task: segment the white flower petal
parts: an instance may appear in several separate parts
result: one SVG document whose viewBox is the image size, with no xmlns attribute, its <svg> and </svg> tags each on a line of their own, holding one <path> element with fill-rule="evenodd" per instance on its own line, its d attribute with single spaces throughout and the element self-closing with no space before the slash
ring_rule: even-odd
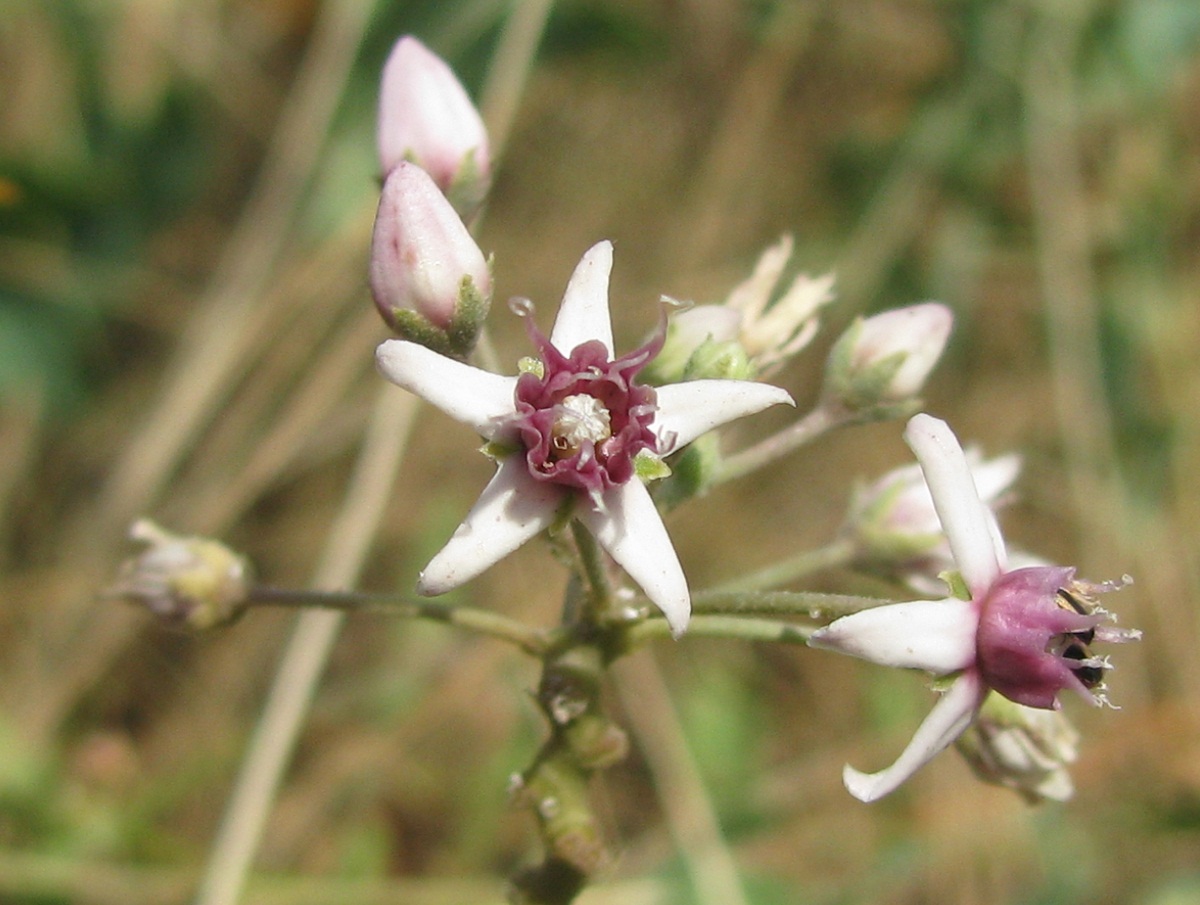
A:
<svg viewBox="0 0 1200 905">
<path fill-rule="evenodd" d="M 925 414 L 918 414 L 909 420 L 904 437 L 919 462 L 956 564 L 974 598 L 985 593 L 1004 568 L 1006 559 L 1003 541 L 990 511 L 981 500 L 965 455 L 956 437 L 945 422 Z"/>
<path fill-rule="evenodd" d="M 614 349 L 608 295 L 609 281 L 613 260 L 612 242 L 602 241 L 588 250 L 578 264 L 567 286 L 550 338 L 552 345 L 565 355 L 569 355 L 579 344 L 592 340 L 600 340 L 608 350 L 610 358 L 614 356 Z"/>
<path fill-rule="evenodd" d="M 937 703 L 923 722 L 902 754 L 891 766 L 877 773 L 865 774 L 847 765 L 842 773 L 845 786 L 854 797 L 864 802 L 874 801 L 892 792 L 926 763 L 959 737 L 972 722 L 988 690 L 976 672 L 971 671 L 958 678 Z"/>
<path fill-rule="evenodd" d="M 968 668 L 975 662 L 978 615 L 973 605 L 963 601 L 948 599 L 933 601 L 916 601 L 884 605 L 842 617 L 814 633 L 808 642 L 811 646 L 853 655 L 886 666 L 923 669 L 941 676 Z"/>
<path fill-rule="evenodd" d="M 533 537 L 553 524 L 564 497 L 563 487 L 531 478 L 522 454 L 514 454 L 503 460 L 496 473 L 466 517 L 448 542 L 421 573 L 417 588 L 418 593 L 428 596 L 442 594 L 475 577 Z"/>
<path fill-rule="evenodd" d="M 725 423 L 781 403 L 794 405 L 792 398 L 784 389 L 753 381 L 729 380 L 697 380 L 663 386 L 656 389 L 659 410 L 653 426 L 659 439 L 659 454 L 665 456 L 691 442 L 699 436 Z"/>
<path fill-rule="evenodd" d="M 446 357 L 418 344 L 401 340 L 386 340 L 377 348 L 376 359 L 378 368 L 385 378 L 423 398 L 457 420 L 472 427 L 482 436 L 492 440 L 505 420 L 515 414 L 514 395 L 517 378 L 488 372 Z"/>
<path fill-rule="evenodd" d="M 634 478 L 605 492 L 602 497 L 603 509 L 581 507 L 576 515 L 595 537 L 600 544 L 644 591 L 649 599 L 663 612 L 676 638 L 685 631 L 690 615 L 690 596 L 683 572 L 662 520 L 649 493 L 640 480 Z"/>
</svg>

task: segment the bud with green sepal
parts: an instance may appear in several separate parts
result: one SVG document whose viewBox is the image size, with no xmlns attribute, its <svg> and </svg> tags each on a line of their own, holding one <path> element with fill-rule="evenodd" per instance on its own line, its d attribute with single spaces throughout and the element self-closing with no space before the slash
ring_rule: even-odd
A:
<svg viewBox="0 0 1200 905">
<path fill-rule="evenodd" d="M 399 336 L 443 354 L 462 359 L 472 350 L 488 312 L 493 291 L 490 265 L 453 208 L 423 169 L 403 161 L 394 168 L 384 184 L 374 228 L 370 266 L 370 286 L 377 306 L 384 319 Z"/>
<path fill-rule="evenodd" d="M 956 742 L 956 746 L 978 777 L 984 781 L 1012 789 L 1032 804 L 1047 800 L 1067 801 L 1075 791 L 1068 767 L 1077 759 L 1079 733 L 1060 711 L 1025 707 L 993 692 L 986 699 L 976 720 Z"/>
<path fill-rule="evenodd" d="M 953 324 L 953 317 L 947 306 L 934 302 L 928 302 L 856 320 L 834 345 L 826 362 L 823 396 L 826 402 L 835 404 L 855 414 L 862 420 L 876 420 L 910 415 L 921 405 L 918 395 L 930 373 L 939 360 Z"/>
</svg>

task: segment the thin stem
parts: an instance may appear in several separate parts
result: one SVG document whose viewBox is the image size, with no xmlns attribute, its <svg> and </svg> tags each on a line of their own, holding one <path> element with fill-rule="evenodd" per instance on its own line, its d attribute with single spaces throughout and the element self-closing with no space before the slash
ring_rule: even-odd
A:
<svg viewBox="0 0 1200 905">
<path fill-rule="evenodd" d="M 610 611 L 613 594 L 602 553 L 595 539 L 585 527 L 576 520 L 571 521 L 572 534 L 575 540 L 584 577 L 589 589 L 587 606 L 592 617 L 599 618 Z"/>
<path fill-rule="evenodd" d="M 710 590 L 714 592 L 726 592 L 760 590 L 787 584 L 827 569 L 844 566 L 853 561 L 856 551 L 855 543 L 850 538 L 838 538 L 826 546 L 813 550 L 808 550 L 758 571 L 720 584 Z"/>
<path fill-rule="evenodd" d="M 747 617 L 716 615 L 694 615 L 689 623 L 686 637 L 715 637 L 748 641 L 760 641 L 804 645 L 817 628 L 786 621 Z M 652 618 L 630 627 L 626 635 L 626 651 L 631 651 L 645 643 L 672 637 L 670 626 L 665 619 Z"/>
<path fill-rule="evenodd" d="M 855 422 L 855 415 L 847 410 L 827 404 L 821 404 L 798 422 L 746 449 L 726 457 L 712 482 L 713 486 L 742 476 L 758 469 L 809 443 L 833 429 Z"/>
<path fill-rule="evenodd" d="M 773 616 L 804 616 L 820 621 L 829 621 L 842 616 L 894 602 L 888 599 L 869 597 L 811 592 L 765 591 L 704 591 L 693 596 L 693 612 L 700 615 Z"/>
<path fill-rule="evenodd" d="M 549 635 L 499 614 L 470 607 L 414 600 L 404 595 L 355 592 L 337 592 L 259 587 L 251 591 L 250 604 L 291 607 L 312 607 L 343 612 L 373 612 L 401 618 L 425 619 L 446 624 L 515 644 L 525 652 L 537 657 L 543 656 L 549 646 Z"/>
</svg>

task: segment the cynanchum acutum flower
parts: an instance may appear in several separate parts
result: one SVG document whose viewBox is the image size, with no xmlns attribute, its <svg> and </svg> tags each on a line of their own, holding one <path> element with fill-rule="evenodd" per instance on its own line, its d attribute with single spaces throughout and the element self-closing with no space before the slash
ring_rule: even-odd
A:
<svg viewBox="0 0 1200 905">
<path fill-rule="evenodd" d="M 480 115 L 451 68 L 416 38 L 404 35 L 394 46 L 384 67 L 381 83 L 377 124 L 378 154 L 384 178 L 403 160 L 411 161 L 426 171 L 464 217 L 469 216 L 487 192 L 490 176 L 488 137 Z"/>
<path fill-rule="evenodd" d="M 437 596 L 471 579 L 545 529 L 567 517 L 577 517 L 664 614 L 677 635 L 685 629 L 690 613 L 690 597 L 683 573 L 658 511 L 639 475 L 661 472 L 661 459 L 722 423 L 792 400 L 784 390 L 750 381 L 702 380 L 653 388 L 636 384 L 635 377 L 662 345 L 662 330 L 647 345 L 615 358 L 607 298 L 613 246 L 603 241 L 586 252 L 570 280 L 549 339 L 540 334 L 530 316 L 526 323 L 539 358 L 525 360 L 519 376 L 502 376 L 441 356 L 422 346 L 401 340 L 384 341 L 377 353 L 378 366 L 387 379 L 419 395 L 490 440 L 486 450 L 498 460 L 496 474 L 456 533 L 420 574 L 418 592 Z"/>
<path fill-rule="evenodd" d="M 1121 642 L 1140 638 L 1140 632 L 1115 628 L 1112 616 L 1097 605 L 1096 596 L 1127 584 L 1129 579 L 1097 585 L 1076 578 L 1074 568 L 1049 566 L 1008 570 L 1006 549 L 992 513 L 981 500 L 964 453 L 945 422 L 921 413 L 910 420 L 905 436 L 922 469 L 958 571 L 948 579 L 957 596 L 948 599 L 891 604 L 842 617 L 814 634 L 809 643 L 891 666 L 923 669 L 940 676 L 957 676 L 891 768 L 869 775 L 846 766 L 843 777 L 849 792 L 862 801 L 872 801 L 891 792 L 931 758 L 958 738 L 971 725 L 990 690 L 1029 708 L 1058 709 L 1060 691 L 1071 690 L 1093 704 L 1105 704 L 1103 677 L 1109 663 L 1089 650 L 1094 642 Z"/>
</svg>

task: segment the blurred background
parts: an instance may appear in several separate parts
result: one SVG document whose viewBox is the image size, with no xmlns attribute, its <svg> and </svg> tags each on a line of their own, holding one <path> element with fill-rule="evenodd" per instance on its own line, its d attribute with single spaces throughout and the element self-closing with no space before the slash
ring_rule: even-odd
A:
<svg viewBox="0 0 1200 905">
<path fill-rule="evenodd" d="M 632 722 L 634 754 L 594 789 L 617 857 L 588 902 L 707 903 L 657 796 L 675 796 L 715 813 L 727 858 L 712 862 L 745 903 L 1200 903 L 1200 660 L 1197 656 L 1200 493 L 1200 4 L 1176 0 L 562 0 L 554 4 L 501 160 L 479 242 L 496 260 L 497 297 L 530 296 L 547 323 L 578 256 L 601 237 L 617 243 L 613 290 L 618 348 L 630 348 L 654 323 L 658 295 L 718 302 L 781 233 L 793 233 L 804 270 L 837 273 L 838 297 L 814 346 L 778 378 L 804 407 L 815 399 L 824 351 L 854 315 L 935 297 L 954 307 L 957 329 L 926 394 L 927 408 L 991 454 L 1021 450 L 1026 468 L 1004 524 L 1011 541 L 1098 580 L 1133 573 L 1136 585 L 1108 601 L 1146 640 L 1118 650 L 1111 694 L 1120 712 L 1066 705 L 1084 735 L 1073 802 L 1030 807 L 1011 792 L 978 783 L 955 752 L 945 753 L 890 799 L 865 807 L 842 790 L 841 764 L 877 769 L 897 755 L 932 701 L 924 679 L 812 651 L 690 639 L 653 650 L 672 697 L 642 702 L 685 744 L 661 748 Z M 98 594 L 130 551 L 124 531 L 141 514 L 181 532 L 215 534 L 247 553 L 269 583 L 302 586 L 326 542 L 380 385 L 371 351 L 384 336 L 364 284 L 375 196 L 374 115 L 378 72 L 394 38 L 411 31 L 449 60 L 478 97 L 511 3 L 318 0 L 1 0 L 0 26 L 0 901 L 17 905 L 183 903 L 190 897 L 294 616 L 257 610 L 223 633 L 185 638 Z M 272 816 L 245 902 L 500 902 L 503 878 L 537 854 L 532 819 L 506 803 L 507 776 L 527 765 L 544 731 L 529 694 L 537 667 L 502 644 L 433 627 L 361 615 L 342 631 Z M 846 431 L 672 514 L 670 527 L 695 588 L 828 541 L 840 524 L 854 482 L 910 461 L 896 423 Z M 470 506 L 491 470 L 469 432 L 423 411 L 360 586 L 404 589 Z M 562 574 L 531 544 L 456 595 L 544 625 L 555 620 Z M 492 328 L 505 361 L 526 352 L 519 324 L 497 303 Z M 886 594 L 876 579 L 834 571 L 807 586 Z M 781 422 L 765 416 L 728 438 L 733 447 Z M 617 671 L 627 689 L 651 663 L 643 653 Z"/>
</svg>

